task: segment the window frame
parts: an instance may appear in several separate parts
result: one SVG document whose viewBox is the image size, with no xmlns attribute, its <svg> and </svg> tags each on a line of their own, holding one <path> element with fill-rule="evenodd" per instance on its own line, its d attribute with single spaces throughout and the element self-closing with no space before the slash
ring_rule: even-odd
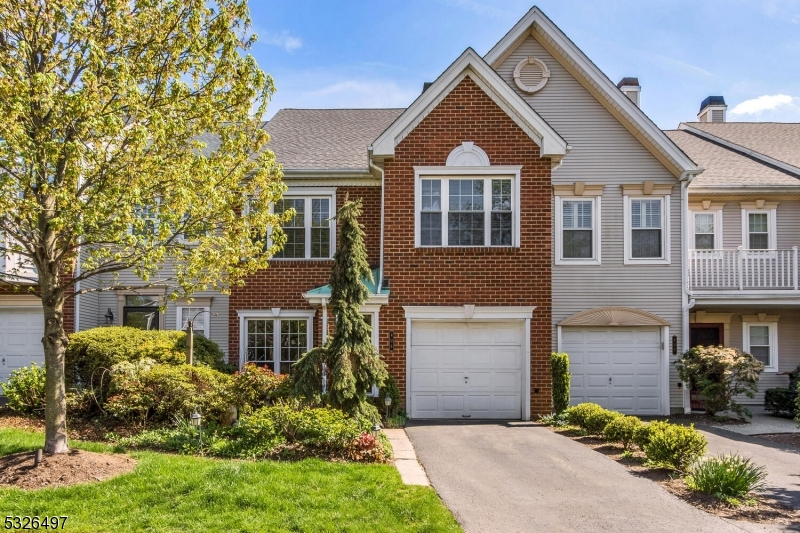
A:
<svg viewBox="0 0 800 533">
<path fill-rule="evenodd" d="M 303 199 L 305 204 L 304 217 L 305 251 L 304 257 L 271 257 L 270 260 L 283 261 L 328 261 L 332 259 L 336 250 L 336 225 L 335 216 L 337 207 L 336 200 L 336 188 L 291 188 L 283 194 L 281 199 Z M 330 245 L 328 257 L 311 257 L 312 245 L 312 206 L 315 199 L 325 199 L 329 201 L 329 215 Z M 275 203 L 271 203 L 270 210 L 274 215 Z M 272 246 L 272 239 L 268 237 L 267 245 Z"/>
<path fill-rule="evenodd" d="M 601 245 L 601 223 L 602 219 L 601 206 L 601 196 L 579 196 L 555 195 L 555 265 L 601 265 L 601 254 L 602 250 Z M 566 201 L 592 201 L 592 257 L 588 258 L 567 258 L 563 257 L 563 203 Z"/>
<path fill-rule="evenodd" d="M 414 213 L 415 219 L 414 230 L 415 248 L 473 248 L 477 249 L 498 248 L 520 248 L 520 184 L 521 166 L 499 166 L 451 167 L 431 167 L 415 166 L 415 198 Z M 449 189 L 449 179 L 460 180 L 484 180 L 484 245 L 449 245 L 448 239 Z M 511 180 L 512 234 L 512 240 L 511 245 L 491 245 L 491 238 L 492 191 L 491 184 L 491 179 L 506 180 Z M 421 245 L 422 180 L 441 180 L 442 234 L 442 243 L 438 245 Z"/>
<path fill-rule="evenodd" d="M 671 239 L 670 194 L 632 194 L 623 196 L 624 206 L 623 212 L 624 218 L 624 265 L 667 265 L 671 264 Z M 661 200 L 661 219 L 662 223 L 661 234 L 661 244 L 662 254 L 660 258 L 634 258 L 632 255 L 632 201 L 637 200 Z"/>
<path fill-rule="evenodd" d="M 764 372 L 777 373 L 779 368 L 778 339 L 778 333 L 777 329 L 778 323 L 775 319 L 768 321 L 760 321 L 757 317 L 742 317 L 743 351 L 749 354 L 751 349 L 750 340 L 750 326 L 765 326 L 769 328 L 769 342 L 770 358 L 769 365 L 765 364 Z"/>
<path fill-rule="evenodd" d="M 689 221 L 690 237 L 692 240 L 690 244 L 689 249 L 705 251 L 716 250 L 720 250 L 724 249 L 723 240 L 723 234 L 722 223 L 723 225 L 722 209 L 690 209 L 691 216 Z M 702 249 L 696 248 L 696 223 L 695 218 L 697 214 L 713 215 L 713 219 L 714 229 L 713 233 L 714 239 L 714 247 L 710 249 Z"/>
<path fill-rule="evenodd" d="M 316 311 L 292 310 L 282 310 L 276 307 L 270 310 L 258 310 L 238 311 L 239 319 L 239 369 L 243 368 L 247 362 L 247 320 L 272 320 L 273 324 L 273 361 L 276 374 L 281 374 L 280 369 L 281 364 L 279 351 L 281 330 L 280 325 L 281 320 L 306 320 L 306 352 L 314 347 L 313 340 L 314 326 L 313 321 Z"/>
<path fill-rule="evenodd" d="M 777 209 L 775 208 L 742 208 L 742 249 L 759 253 L 777 250 Z M 767 249 L 758 249 L 754 250 L 750 248 L 749 214 L 767 214 L 767 225 L 768 245 Z"/>
<path fill-rule="evenodd" d="M 208 339 L 210 339 L 210 320 L 211 316 L 210 309 L 210 305 L 200 304 L 188 304 L 184 305 L 182 304 L 176 306 L 176 331 L 183 331 L 184 329 L 183 325 L 184 319 L 183 313 L 185 309 L 196 309 L 203 308 L 203 335 Z M 184 317 L 188 320 L 189 317 Z M 193 330 L 197 332 L 197 329 Z"/>
</svg>

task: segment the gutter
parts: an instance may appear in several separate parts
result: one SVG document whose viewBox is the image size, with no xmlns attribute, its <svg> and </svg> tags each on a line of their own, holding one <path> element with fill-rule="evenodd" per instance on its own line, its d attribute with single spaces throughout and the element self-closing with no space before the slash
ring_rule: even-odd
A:
<svg viewBox="0 0 800 533">
<path fill-rule="evenodd" d="M 385 189 L 385 181 L 384 170 L 374 164 L 373 153 L 373 147 L 371 144 L 368 148 L 368 160 L 370 168 L 380 173 L 381 189 L 381 201 L 380 224 L 380 241 L 379 264 L 379 278 L 376 284 L 376 294 L 381 294 L 384 269 L 384 239 Z"/>
</svg>

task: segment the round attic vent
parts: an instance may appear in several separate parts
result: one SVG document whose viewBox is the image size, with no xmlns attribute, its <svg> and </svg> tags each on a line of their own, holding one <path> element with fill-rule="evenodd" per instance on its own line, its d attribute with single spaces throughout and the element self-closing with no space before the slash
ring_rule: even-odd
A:
<svg viewBox="0 0 800 533">
<path fill-rule="evenodd" d="M 516 84 L 522 91 L 532 94 L 542 89 L 550 78 L 550 71 L 544 62 L 534 56 L 529 56 L 518 63 L 514 71 L 514 80 Z"/>
</svg>

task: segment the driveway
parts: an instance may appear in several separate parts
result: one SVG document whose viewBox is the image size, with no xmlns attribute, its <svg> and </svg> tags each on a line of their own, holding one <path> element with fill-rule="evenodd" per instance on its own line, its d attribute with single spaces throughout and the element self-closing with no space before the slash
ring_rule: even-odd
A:
<svg viewBox="0 0 800 533">
<path fill-rule="evenodd" d="M 580 444 L 533 423 L 516 422 L 490 423 L 440 423 L 415 423 L 405 429 L 434 487 L 468 533 L 487 532 L 572 532 L 593 531 L 616 532 L 662 532 L 689 531 L 694 532 L 793 531 L 789 529 L 728 522 L 698 510 L 673 496 L 651 481 L 634 476 L 627 469 L 608 458 Z"/>
</svg>

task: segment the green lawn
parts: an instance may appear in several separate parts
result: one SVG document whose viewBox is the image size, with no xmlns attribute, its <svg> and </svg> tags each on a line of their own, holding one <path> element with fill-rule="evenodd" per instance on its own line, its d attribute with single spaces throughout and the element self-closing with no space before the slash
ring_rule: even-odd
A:
<svg viewBox="0 0 800 533">
<path fill-rule="evenodd" d="M 106 532 L 142 531 L 155 532 L 191 531 L 214 532 L 278 532 L 339 532 L 356 531 L 415 532 L 462 531 L 432 488 L 403 485 L 396 470 L 392 466 L 333 463 L 317 460 L 307 460 L 290 463 L 268 461 L 252 462 L 207 459 L 145 452 L 131 454 L 139 463 L 133 472 L 104 482 L 63 488 L 28 491 L 0 488 L 0 515 L 43 516 L 68 515 L 65 531 Z M 42 446 L 43 434 L 0 427 L 0 455 L 35 449 Z M 110 451 L 109 447 L 100 444 L 72 442 L 72 446 L 93 451 Z"/>
</svg>

